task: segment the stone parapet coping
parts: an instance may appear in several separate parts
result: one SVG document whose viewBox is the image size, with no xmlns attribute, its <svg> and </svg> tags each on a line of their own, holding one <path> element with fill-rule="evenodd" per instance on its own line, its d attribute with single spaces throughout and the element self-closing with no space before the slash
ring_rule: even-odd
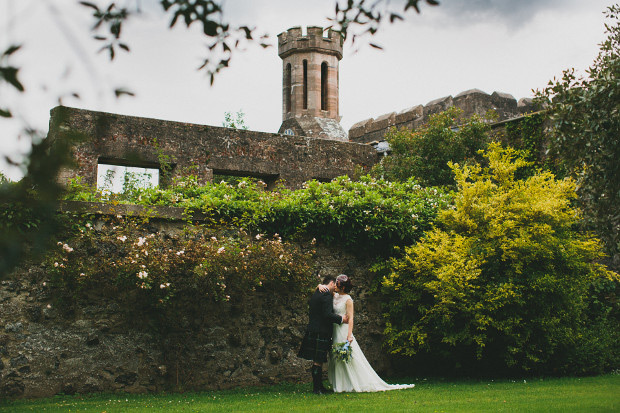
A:
<svg viewBox="0 0 620 413">
<path fill-rule="evenodd" d="M 97 202 L 77 201 L 61 201 L 59 207 L 59 212 L 64 212 L 82 214 L 105 215 L 115 215 L 126 216 L 143 217 L 172 220 L 187 220 L 189 217 L 194 221 L 199 221 L 205 218 L 204 214 L 200 212 L 193 213 L 190 217 L 186 214 L 186 208 L 163 206 L 149 206 L 130 204 L 121 204 Z"/>
<path fill-rule="evenodd" d="M 518 118 L 537 109 L 531 99 L 524 98 L 517 101 L 511 94 L 500 92 L 494 92 L 490 94 L 478 89 L 471 89 L 460 93 L 454 97 L 448 96 L 433 100 L 424 105 L 418 105 L 401 111 L 397 113 L 393 112 L 382 115 L 372 119 L 367 119 L 354 124 L 349 130 L 348 136 L 351 141 L 367 143 L 384 139 L 385 134 L 391 127 L 415 129 L 419 126 L 427 122 L 430 115 L 441 112 L 452 106 L 456 106 L 462 109 L 466 118 L 474 114 L 484 115 L 487 110 L 495 110 L 499 117 L 500 122 L 506 120 Z"/>
</svg>

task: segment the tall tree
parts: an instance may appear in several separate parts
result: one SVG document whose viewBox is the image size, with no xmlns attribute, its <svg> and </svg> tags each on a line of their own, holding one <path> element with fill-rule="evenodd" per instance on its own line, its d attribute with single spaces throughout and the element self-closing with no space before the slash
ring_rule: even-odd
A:
<svg viewBox="0 0 620 413">
<path fill-rule="evenodd" d="M 450 107 L 445 111 L 430 116 L 428 123 L 417 130 L 405 129 L 398 130 L 394 128 L 387 133 L 386 139 L 390 146 L 391 155 L 383 158 L 380 163 L 373 168 L 373 174 L 379 175 L 388 180 L 405 181 L 412 176 L 421 184 L 427 186 L 452 186 L 456 184 L 453 173 L 448 166 L 448 162 L 464 163 L 483 160 L 478 150 L 485 149 L 489 141 L 487 134 L 490 125 L 482 117 L 475 115 L 468 119 L 462 119 L 463 111 L 455 107 Z"/>
<path fill-rule="evenodd" d="M 588 227 L 595 230 L 605 242 L 607 251 L 613 259 L 613 267 L 620 268 L 620 183 L 620 26 L 619 21 L 620 7 L 617 3 L 607 9 L 606 16 L 610 22 L 605 24 L 607 37 L 601 44 L 599 53 L 585 77 L 578 77 L 573 69 L 564 71 L 562 78 L 550 82 L 547 88 L 538 93 L 538 98 L 549 107 L 548 113 L 552 127 L 551 149 L 569 173 L 576 179 L 579 198 L 584 214 L 584 220 Z"/>
</svg>

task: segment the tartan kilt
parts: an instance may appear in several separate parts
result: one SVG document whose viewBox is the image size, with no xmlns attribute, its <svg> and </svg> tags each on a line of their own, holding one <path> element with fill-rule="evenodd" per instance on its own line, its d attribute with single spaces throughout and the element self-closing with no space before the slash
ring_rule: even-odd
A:
<svg viewBox="0 0 620 413">
<path fill-rule="evenodd" d="M 307 331 L 302 341 L 300 349 L 298 353 L 298 357 L 321 363 L 327 362 L 327 358 L 332 346 L 332 339 L 331 335 L 324 334 L 316 332 L 309 332 Z"/>
</svg>

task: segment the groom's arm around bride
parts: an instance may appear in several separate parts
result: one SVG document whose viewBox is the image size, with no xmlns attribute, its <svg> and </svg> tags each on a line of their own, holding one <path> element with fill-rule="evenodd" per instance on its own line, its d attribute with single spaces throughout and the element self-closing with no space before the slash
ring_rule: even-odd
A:
<svg viewBox="0 0 620 413">
<path fill-rule="evenodd" d="M 323 280 L 323 285 L 327 287 L 327 291 L 321 292 L 317 287 L 309 301 L 309 322 L 298 355 L 299 357 L 314 361 L 312 368 L 313 388 L 314 393 L 321 393 L 325 392 L 321 382 L 322 368 L 322 364 L 327 361 L 327 356 L 331 348 L 331 344 L 333 332 L 333 324 L 340 324 L 349 322 L 347 318 L 334 313 L 333 306 L 333 294 L 335 286 L 335 278 L 327 276 Z"/>
</svg>

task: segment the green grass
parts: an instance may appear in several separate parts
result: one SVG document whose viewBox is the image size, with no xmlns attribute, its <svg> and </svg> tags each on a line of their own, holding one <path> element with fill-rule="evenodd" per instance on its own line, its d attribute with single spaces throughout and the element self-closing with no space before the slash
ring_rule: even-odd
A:
<svg viewBox="0 0 620 413">
<path fill-rule="evenodd" d="M 104 394 L 73 396 L 58 396 L 48 399 L 0 401 L 0 411 L 22 412 L 27 411 L 47 412 L 64 411 L 119 412 L 150 411 L 154 409 L 185 412 L 226 411 L 343 411 L 351 412 L 368 411 L 467 412 L 608 412 L 620 410 L 620 374 L 580 378 L 554 378 L 517 380 L 457 381 L 418 380 L 414 389 L 376 393 L 333 394 L 320 396 L 310 393 L 310 385 L 286 384 L 268 387 L 255 387 L 213 392 L 142 395 L 116 394 Z"/>
</svg>

